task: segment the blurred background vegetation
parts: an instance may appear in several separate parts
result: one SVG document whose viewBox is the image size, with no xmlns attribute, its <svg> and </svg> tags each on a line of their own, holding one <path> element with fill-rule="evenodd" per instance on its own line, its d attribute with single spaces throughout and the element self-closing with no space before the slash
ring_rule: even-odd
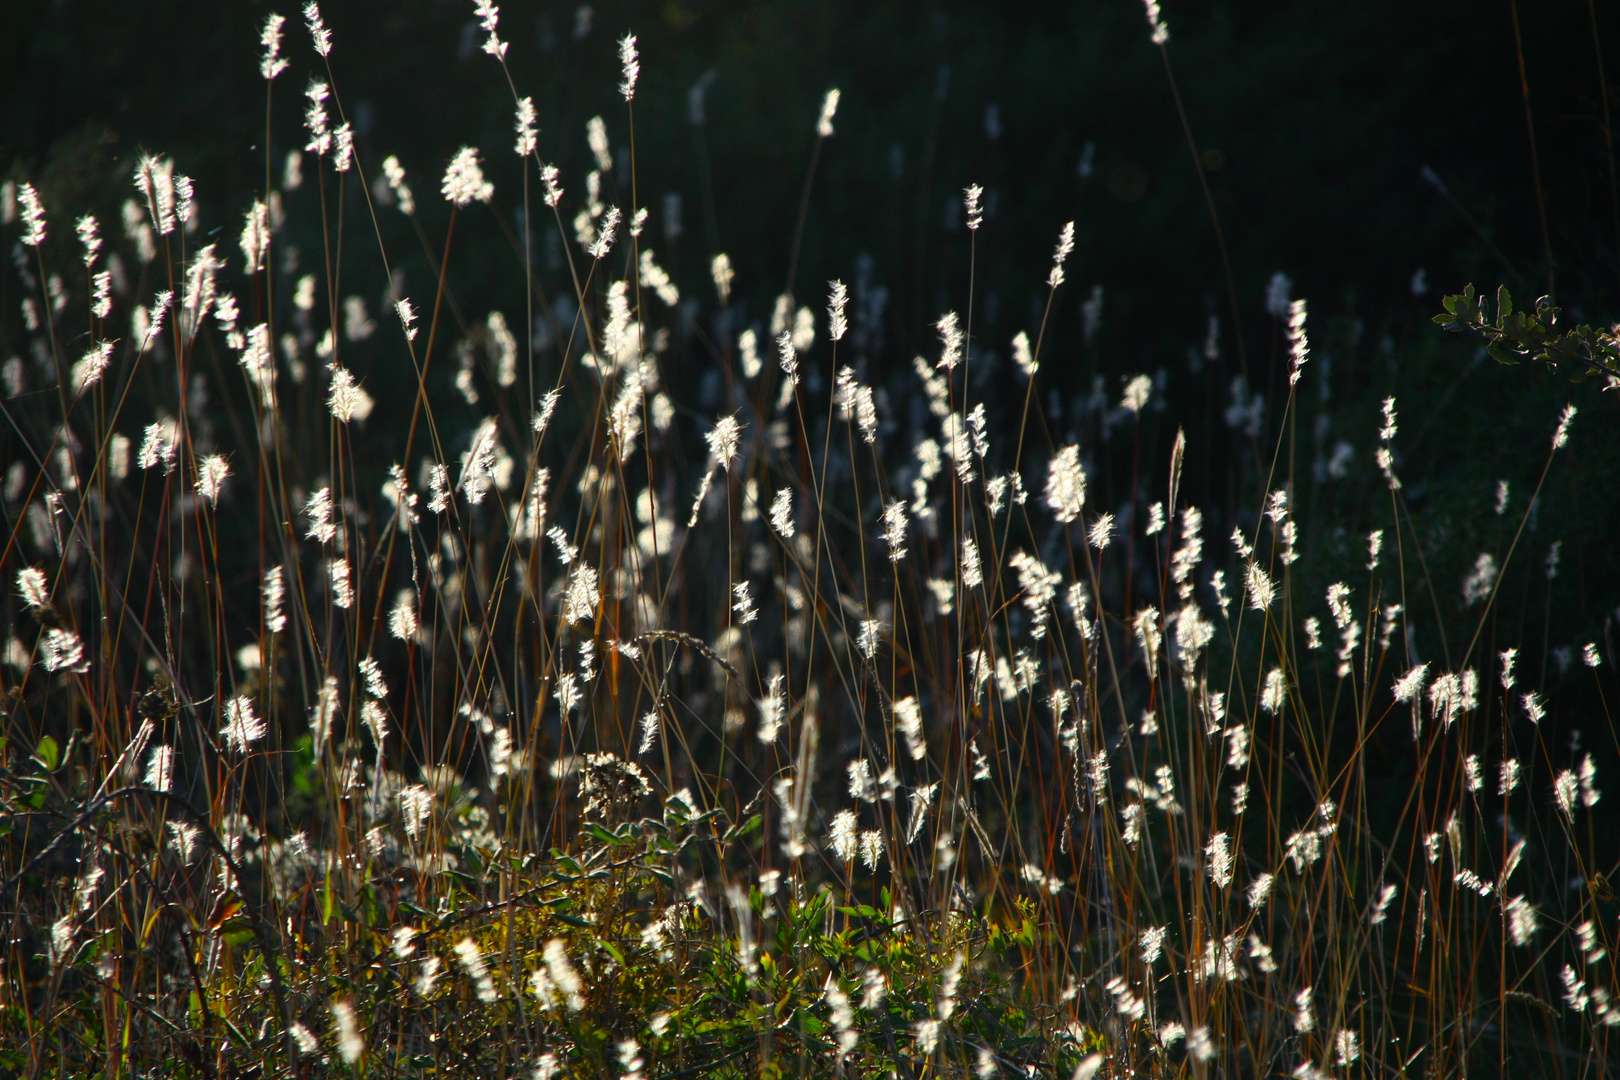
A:
<svg viewBox="0 0 1620 1080">
<path fill-rule="evenodd" d="M 1029 279 L 1062 219 L 1076 218 L 1080 237 L 1065 317 L 1074 319 L 1090 283 L 1105 284 L 1109 325 L 1132 330 L 1109 347 L 1126 364 L 1166 363 L 1204 335 L 1204 311 L 1224 289 L 1219 256 L 1159 53 L 1147 43 L 1141 6 L 1128 0 L 1020 4 L 662 0 L 657 3 L 505 3 L 502 18 L 520 88 L 540 104 L 542 150 L 576 186 L 587 165 L 583 121 L 602 112 L 619 145 L 628 133 L 610 78 L 616 37 L 637 32 L 647 68 L 637 106 L 642 199 L 658 217 L 664 192 L 683 195 L 680 277 L 703 274 L 710 249 L 730 251 L 755 302 L 781 286 L 816 108 L 826 87 L 840 86 L 844 103 L 814 199 L 800 280 L 850 275 L 865 252 L 893 294 L 896 353 L 918 348 L 966 268 L 966 236 L 955 208 L 961 187 L 979 181 L 990 193 L 979 319 L 989 341 L 1026 322 L 1040 283 Z M 1170 4 L 1171 57 L 1224 227 L 1254 347 L 1265 282 L 1283 270 L 1317 310 L 1367 318 L 1373 333 L 1407 331 L 1411 276 L 1423 267 L 1433 290 L 1497 278 L 1543 292 L 1548 278 L 1510 3 L 1210 3 Z M 82 204 L 106 183 L 123 199 L 125 173 L 139 147 L 169 153 L 198 183 L 205 217 L 232 220 L 261 179 L 265 93 L 255 65 L 257 30 L 271 4 L 46 0 L 10 4 L 0 54 L 0 161 L 26 165 L 61 206 Z M 499 180 L 518 173 L 507 153 L 510 95 L 479 45 L 470 3 L 454 0 L 327 4 L 339 89 L 360 130 L 363 166 L 391 152 L 419 176 L 435 175 L 462 141 L 483 147 Z M 1518 14 L 1559 300 L 1570 309 L 1606 310 L 1620 277 L 1601 56 L 1620 56 L 1620 17 L 1605 27 L 1584 0 L 1531 4 Z M 299 138 L 300 104 L 286 93 L 275 130 L 289 147 Z M 690 125 L 690 88 L 707 78 L 703 129 Z M 1446 184 L 1450 200 L 1419 176 L 1425 165 Z M 293 19 L 291 54 L 311 61 Z M 512 287 L 502 266 L 489 268 L 490 286 Z"/>
<path fill-rule="evenodd" d="M 1602 64 L 1620 54 L 1620 18 L 1589 2 L 1493 3 L 1169 3 L 1169 59 L 1227 244 L 1241 328 L 1167 69 L 1134 0 L 1024 4 L 672 0 L 578 4 L 511 1 L 501 13 L 519 91 L 538 103 L 542 156 L 557 163 L 573 195 L 591 166 L 584 121 L 603 114 L 620 158 L 604 201 L 629 206 L 628 118 L 614 90 L 616 37 L 639 34 L 645 75 L 636 102 L 637 203 L 652 210 L 649 243 L 691 301 L 664 374 L 680 406 L 711 417 L 724 406 L 716 356 L 746 323 L 762 326 L 792 272 L 799 302 L 820 309 L 825 280 L 838 276 L 887 301 L 856 347 L 865 380 L 894 386 L 889 414 L 908 423 L 910 357 L 935 350 L 932 322 L 946 309 L 967 309 L 970 240 L 959 209 L 964 184 L 988 189 L 974 280 L 975 394 L 1006 415 L 1022 408 L 1022 385 L 999 389 L 1012 335 L 1039 326 L 1045 265 L 1059 225 L 1073 217 L 1079 240 L 1044 348 L 1039 418 L 1055 442 L 1086 423 L 1107 425 L 1123 377 L 1146 371 L 1163 390 L 1135 439 L 1118 438 L 1093 475 L 1102 505 L 1128 506 L 1132 489 L 1159 482 L 1175 427 L 1189 432 L 1189 492 L 1213 513 L 1213 536 L 1257 509 L 1261 448 L 1227 418 L 1235 375 L 1279 408 L 1285 383 L 1281 320 L 1267 310 L 1267 284 L 1280 272 L 1311 305 L 1314 385 L 1293 432 L 1298 502 L 1317 509 L 1345 568 L 1360 558 L 1342 523 L 1366 522 L 1388 499 L 1371 461 L 1379 400 L 1392 393 L 1402 404 L 1401 468 L 1432 587 L 1421 651 L 1438 654 L 1475 552 L 1504 550 L 1503 521 L 1492 513 L 1498 479 L 1527 494 L 1559 408 L 1572 399 L 1583 409 L 1569 471 L 1545 492 L 1518 560 L 1524 590 L 1500 614 L 1554 647 L 1607 634 L 1620 594 L 1611 541 L 1620 523 L 1620 444 L 1603 387 L 1485 361 L 1477 344 L 1429 325 L 1442 293 L 1507 283 L 1523 301 L 1551 289 L 1569 316 L 1605 323 L 1615 315 L 1620 222 L 1609 120 L 1620 102 Z M 257 34 L 270 4 L 56 0 L 9 5 L 0 51 L 0 168 L 33 177 L 50 208 L 116 221 L 139 150 L 168 153 L 197 183 L 201 218 L 231 252 L 243 210 L 265 186 L 265 88 L 257 69 Z M 511 96 L 463 0 L 326 4 L 336 82 L 369 181 L 393 153 L 411 175 L 425 235 L 392 210 L 378 217 L 411 295 L 428 296 L 449 207 L 435 193 L 443 165 L 463 143 L 481 147 L 501 209 L 462 216 L 451 258 L 449 303 L 465 334 L 491 309 L 522 311 L 520 179 L 511 144 Z M 291 75 L 278 81 L 269 157 L 279 184 L 283 155 L 303 142 L 300 90 L 316 60 L 288 2 Z M 349 355 L 388 415 L 413 394 L 392 336 L 382 334 Z M 843 90 L 836 133 L 820 155 L 798 267 L 787 266 L 818 106 L 829 86 Z M 731 323 L 717 325 L 707 263 L 725 250 L 738 269 Z M 550 225 L 534 232 L 542 289 L 571 292 Z M 388 282 L 354 258 L 342 287 L 381 301 Z M 346 244 L 371 244 L 365 205 L 350 185 Z M 456 415 L 449 362 L 430 390 Z M 1543 585 L 1545 554 L 1562 539 L 1559 578 Z M 1349 447 L 1347 480 L 1326 468 L 1342 441 Z M 1205 356 L 1212 315 L 1218 318 L 1218 357 Z M 398 435 L 374 424 L 366 438 L 387 444 Z"/>
</svg>

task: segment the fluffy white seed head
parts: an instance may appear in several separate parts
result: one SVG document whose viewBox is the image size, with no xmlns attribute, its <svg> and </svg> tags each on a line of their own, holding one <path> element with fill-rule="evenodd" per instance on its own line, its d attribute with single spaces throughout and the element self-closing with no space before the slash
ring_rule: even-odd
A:
<svg viewBox="0 0 1620 1080">
<path fill-rule="evenodd" d="M 837 87 L 826 92 L 817 124 L 817 135 L 822 138 L 831 137 L 834 133 L 833 121 L 838 108 L 840 97 L 840 91 Z"/>
<path fill-rule="evenodd" d="M 88 670 L 88 661 L 84 654 L 83 642 L 76 631 L 64 628 L 53 628 L 47 632 L 41 643 L 41 664 L 48 672 L 67 671 L 82 673 Z"/>
<path fill-rule="evenodd" d="M 718 419 L 714 427 L 706 436 L 711 456 L 719 466 L 729 471 L 738 458 L 741 426 L 734 416 L 726 416 Z"/>
<path fill-rule="evenodd" d="M 376 403 L 368 392 L 362 388 L 351 372 L 342 367 L 334 366 L 331 370 L 331 381 L 328 397 L 328 410 L 335 421 L 345 424 L 355 420 L 365 420 L 370 414 Z"/>
<path fill-rule="evenodd" d="M 571 1011 L 578 1012 L 584 1008 L 583 983 L 568 956 L 565 942 L 558 937 L 547 942 L 543 953 L 547 971 L 554 984 L 561 993 Z"/>
<path fill-rule="evenodd" d="M 1395 682 L 1393 689 L 1394 696 L 1397 701 L 1405 703 L 1415 703 L 1419 701 L 1426 682 L 1428 664 L 1424 663 L 1411 668 Z"/>
<path fill-rule="evenodd" d="M 160 745 L 153 750 L 146 767 L 143 779 L 145 786 L 161 791 L 171 791 L 173 775 L 174 749 L 170 746 Z"/>
<path fill-rule="evenodd" d="M 1552 440 L 1552 449 L 1555 451 L 1567 445 L 1572 420 L 1577 411 L 1575 405 L 1566 405 L 1562 412 Z"/>
<path fill-rule="evenodd" d="M 602 217 L 600 227 L 594 240 L 587 245 L 587 250 L 593 259 L 601 260 L 610 252 L 616 238 L 616 231 L 622 217 L 621 211 L 616 207 L 610 207 Z"/>
<path fill-rule="evenodd" d="M 406 642 L 415 642 L 419 628 L 419 622 L 416 610 L 416 595 L 414 590 L 407 588 L 400 591 L 389 615 L 389 625 L 392 636 Z"/>
<path fill-rule="evenodd" d="M 982 203 L 983 189 L 980 185 L 974 184 L 964 189 L 964 206 L 967 228 L 972 231 L 976 231 L 981 227 L 983 218 L 983 207 Z"/>
<path fill-rule="evenodd" d="M 572 624 L 589 622 L 595 619 L 600 592 L 597 571 L 593 568 L 581 563 L 574 571 L 570 578 L 565 595 L 564 610 L 564 620 Z"/>
<path fill-rule="evenodd" d="M 479 18 L 479 25 L 488 35 L 482 46 L 482 50 L 497 59 L 504 60 L 507 50 L 507 44 L 500 39 L 497 33 L 499 9 L 489 0 L 475 0 L 475 12 Z"/>
<path fill-rule="evenodd" d="M 1045 492 L 1045 501 L 1059 522 L 1067 523 L 1075 520 L 1083 510 L 1086 494 L 1086 479 L 1084 470 L 1079 463 L 1079 445 L 1070 445 L 1060 450 L 1051 461 Z"/>
<path fill-rule="evenodd" d="M 35 610 L 43 610 L 49 606 L 49 595 L 46 576 L 38 567 L 25 567 L 17 573 L 18 592 L 25 605 Z"/>
<path fill-rule="evenodd" d="M 1535 907 L 1522 896 L 1518 896 L 1507 903 L 1506 911 L 1510 935 L 1515 946 L 1524 946 L 1530 944 L 1538 928 L 1538 913 Z"/>
<path fill-rule="evenodd" d="M 537 144 L 536 114 L 532 97 L 523 97 L 517 102 L 514 129 L 516 137 L 514 147 L 515 152 L 521 157 L 526 157 L 536 152 Z"/>
<path fill-rule="evenodd" d="M 1106 548 L 1113 538 L 1115 522 L 1115 516 L 1111 513 L 1104 513 L 1098 517 L 1088 531 L 1087 537 L 1090 544 L 1100 551 Z"/>
<path fill-rule="evenodd" d="M 315 52 L 324 58 L 329 56 L 332 48 L 330 31 L 325 26 L 317 3 L 313 0 L 308 0 L 303 9 L 306 26 L 311 36 Z"/>
<path fill-rule="evenodd" d="M 284 589 L 283 569 L 279 565 L 266 570 L 261 588 L 265 627 L 271 633 L 280 633 L 286 628 L 286 617 L 283 611 Z"/>
<path fill-rule="evenodd" d="M 774 497 L 770 510 L 770 518 L 772 526 L 783 538 L 793 538 L 795 531 L 795 524 L 793 514 L 791 488 L 780 488 Z"/>
<path fill-rule="evenodd" d="M 1296 299 L 1290 303 L 1288 318 L 1287 335 L 1290 351 L 1290 386 L 1296 386 L 1301 376 L 1301 370 L 1308 358 L 1308 341 L 1306 331 L 1306 300 Z"/>
<path fill-rule="evenodd" d="M 612 169 L 612 160 L 609 141 L 604 120 L 599 114 L 587 121 L 587 141 L 599 171 L 605 173 Z"/>
<path fill-rule="evenodd" d="M 1286 702 L 1287 694 L 1287 684 L 1282 668 L 1274 668 L 1267 674 L 1261 693 L 1261 706 L 1266 712 L 1279 713 Z"/>
<path fill-rule="evenodd" d="M 983 584 L 983 578 L 981 562 L 977 544 L 970 538 L 964 538 L 961 547 L 961 561 L 960 561 L 962 584 L 965 588 L 977 588 Z"/>
<path fill-rule="evenodd" d="M 415 325 L 418 317 L 413 308 L 408 298 L 401 298 L 395 305 L 397 314 L 408 341 L 414 341 L 418 331 Z"/>
<path fill-rule="evenodd" d="M 334 146 L 333 165 L 335 170 L 341 173 L 350 171 L 353 166 L 354 156 L 354 146 L 352 125 L 345 121 L 332 132 Z"/>
<path fill-rule="evenodd" d="M 737 617 L 739 623 L 746 625 L 756 621 L 758 614 L 752 597 L 749 582 L 743 581 L 734 584 L 732 588 L 733 594 L 733 603 L 732 608 Z"/>
<path fill-rule="evenodd" d="M 1396 399 L 1392 396 L 1386 398 L 1382 404 L 1383 425 L 1380 430 L 1379 435 L 1380 441 L 1386 444 L 1392 441 L 1398 430 L 1396 404 Z"/>
<path fill-rule="evenodd" d="M 1228 834 L 1224 832 L 1219 832 L 1210 837 L 1205 849 L 1207 870 L 1211 881 L 1218 888 L 1224 888 L 1231 883 L 1233 875 L 1233 863 Z"/>
<path fill-rule="evenodd" d="M 46 237 L 46 217 L 44 208 L 36 190 L 31 183 L 24 181 L 17 187 L 17 199 L 20 204 L 24 230 L 21 240 L 23 244 L 36 248 L 43 244 Z"/>
<path fill-rule="evenodd" d="M 274 79 L 288 67 L 288 61 L 279 55 L 285 16 L 273 13 L 267 17 L 261 32 L 260 41 L 264 51 L 260 64 L 261 77 L 268 81 Z"/>
<path fill-rule="evenodd" d="M 486 961 L 477 943 L 470 937 L 465 937 L 454 946 L 454 950 L 461 965 L 474 984 L 475 992 L 480 1001 L 488 1003 L 498 1000 L 498 995 Z"/>
<path fill-rule="evenodd" d="M 897 563 L 905 557 L 908 549 L 905 544 L 908 521 L 905 504 L 899 500 L 889 502 L 883 513 L 882 538 L 889 548 L 889 558 L 892 563 Z"/>
<path fill-rule="evenodd" d="M 112 271 L 102 271 L 95 274 L 93 282 L 92 315 L 98 319 L 105 319 L 109 316 L 112 309 L 111 293 L 112 283 Z"/>
<path fill-rule="evenodd" d="M 251 700 L 244 695 L 239 695 L 227 703 L 221 729 L 221 733 L 228 747 L 238 752 L 245 752 L 265 736 L 264 721 L 255 715 Z"/>
<path fill-rule="evenodd" d="M 856 856 L 858 843 L 856 814 L 850 810 L 844 810 L 836 814 L 830 827 L 829 838 L 831 849 L 837 861 L 846 864 L 851 863 Z"/>
<path fill-rule="evenodd" d="M 448 201 L 458 208 L 468 206 L 472 201 L 491 202 L 494 191 L 493 184 L 486 180 L 480 165 L 476 148 L 463 146 L 456 154 L 447 168 L 441 187 L 441 192 Z"/>
<path fill-rule="evenodd" d="M 1020 372 L 1027 378 L 1032 378 L 1038 369 L 1038 363 L 1034 357 L 1027 333 L 1021 330 L 1014 338 L 1012 342 L 1013 358 Z"/>
<path fill-rule="evenodd" d="M 1256 563 L 1251 561 L 1246 566 L 1245 585 L 1249 606 L 1252 610 L 1265 611 L 1271 607 L 1276 598 L 1277 588 L 1272 578 Z"/>
<path fill-rule="evenodd" d="M 734 279 L 734 271 L 728 255 L 722 252 L 713 256 L 710 267 L 711 277 L 715 286 L 720 302 L 723 306 L 728 303 Z"/>
<path fill-rule="evenodd" d="M 222 455 L 210 454 L 201 459 L 198 465 L 198 476 L 194 487 L 199 496 L 208 502 L 211 507 L 216 507 L 226 479 L 230 473 L 229 464 Z"/>
<path fill-rule="evenodd" d="M 1074 222 L 1070 221 L 1063 226 L 1054 253 L 1053 263 L 1048 276 L 1047 283 L 1050 288 L 1055 288 L 1065 280 L 1063 267 L 1074 248 Z"/>
<path fill-rule="evenodd" d="M 857 638 L 857 647 L 862 656 L 869 660 L 874 659 L 880 643 L 882 624 L 876 620 L 860 620 Z"/>
<path fill-rule="evenodd" d="M 76 224 L 76 232 L 84 250 L 82 257 L 86 267 L 92 267 L 103 242 L 99 234 L 99 223 L 93 215 L 86 214 L 80 217 Z"/>
<path fill-rule="evenodd" d="M 339 1053 L 345 1063 L 352 1066 L 359 1061 L 365 1050 L 365 1041 L 359 1030 L 358 1022 L 355 1011 L 348 1001 L 341 999 L 334 999 L 330 1004 L 334 1033 L 338 1043 Z"/>
<path fill-rule="evenodd" d="M 1160 5 L 1158 0 L 1144 0 L 1146 17 L 1149 24 L 1151 33 L 1150 40 L 1155 45 L 1162 46 L 1168 41 L 1169 35 L 1168 28 L 1162 17 Z"/>
<path fill-rule="evenodd" d="M 305 123 L 309 138 L 303 150 L 323 157 L 331 152 L 332 136 L 328 126 L 328 117 L 325 103 L 331 94 L 329 84 L 320 80 L 312 80 L 305 91 L 306 102 Z M 172 221 L 169 228 L 164 227 L 164 218 L 159 215 L 159 233 L 165 233 L 172 230 Z"/>
<path fill-rule="evenodd" d="M 627 102 L 633 101 L 640 72 L 640 68 L 636 37 L 628 33 L 618 44 L 622 73 L 622 79 L 619 85 L 619 91 Z"/>
<path fill-rule="evenodd" d="M 845 312 L 848 301 L 848 290 L 842 281 L 834 280 L 829 283 L 829 300 L 828 305 L 829 335 L 833 341 L 841 340 L 847 332 L 848 324 Z"/>
<path fill-rule="evenodd" d="M 1151 398 L 1153 387 L 1153 380 L 1145 374 L 1138 374 L 1127 381 L 1119 407 L 1135 414 L 1140 414 Z"/>
<path fill-rule="evenodd" d="M 772 675 L 768 683 L 766 697 L 760 704 L 761 716 L 757 736 L 760 741 L 767 744 L 774 743 L 780 731 L 787 712 L 787 702 L 784 686 L 785 679 L 781 673 Z"/>
<path fill-rule="evenodd" d="M 942 342 L 941 359 L 937 362 L 936 367 L 949 371 L 960 364 L 964 356 L 965 339 L 957 312 L 948 312 L 937 321 L 935 325 Z"/>
<path fill-rule="evenodd" d="M 346 610 L 352 608 L 354 601 L 354 592 L 351 562 L 346 558 L 337 558 L 329 561 L 327 565 L 327 575 L 331 601 L 334 606 Z"/>
<path fill-rule="evenodd" d="M 405 172 L 395 155 L 390 155 L 384 158 L 382 165 L 387 183 L 398 203 L 400 211 L 407 216 L 414 215 L 415 206 L 412 192 L 405 180 Z"/>
</svg>

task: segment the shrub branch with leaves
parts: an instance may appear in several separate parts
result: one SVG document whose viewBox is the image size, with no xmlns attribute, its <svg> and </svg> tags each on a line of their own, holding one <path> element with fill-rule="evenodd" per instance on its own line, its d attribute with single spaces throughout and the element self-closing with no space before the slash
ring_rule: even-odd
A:
<svg viewBox="0 0 1620 1080">
<path fill-rule="evenodd" d="M 1506 285 L 1497 289 L 1497 312 L 1495 320 L 1488 320 L 1485 301 L 1470 283 L 1462 293 L 1444 297 L 1445 312 L 1434 317 L 1433 321 L 1449 331 L 1470 331 L 1485 341 L 1488 354 L 1500 363 L 1512 364 L 1529 357 L 1556 368 L 1563 364 L 1575 367 L 1574 379 L 1604 376 L 1610 385 L 1620 377 L 1620 338 L 1613 327 L 1606 331 L 1583 323 L 1567 330 L 1554 330 L 1559 311 L 1548 296 L 1537 299 L 1533 312 L 1516 310 Z"/>
</svg>

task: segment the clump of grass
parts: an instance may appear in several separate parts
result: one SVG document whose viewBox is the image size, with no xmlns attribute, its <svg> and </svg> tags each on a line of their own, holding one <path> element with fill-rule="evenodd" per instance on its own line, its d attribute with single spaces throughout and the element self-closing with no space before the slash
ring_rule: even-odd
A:
<svg viewBox="0 0 1620 1080">
<path fill-rule="evenodd" d="M 1257 478 L 1240 509 L 1194 506 L 1183 474 L 1202 451 L 1151 421 L 1165 394 L 1146 374 L 1066 418 L 1040 404 L 1047 317 L 1009 343 L 1015 374 L 980 395 L 971 301 L 938 317 L 934 354 L 871 384 L 878 294 L 830 282 L 825 314 L 784 293 L 750 324 L 727 256 L 711 255 L 713 299 L 694 300 L 641 243 L 646 217 L 599 116 L 586 129 L 595 169 L 566 193 L 486 3 L 477 12 L 513 95 L 520 199 L 480 150 L 447 148 L 443 182 L 421 183 L 353 142 L 327 29 L 313 3 L 304 15 L 318 58 L 299 144 L 245 209 L 238 257 L 203 232 L 191 185 L 166 158 L 143 158 L 117 243 L 83 217 L 74 248 L 28 183 L 7 189 L 19 216 L 25 360 L 6 362 L 17 452 L 8 467 L 6 735 L 0 763 L 8 949 L 0 992 L 0 1062 L 12 1073 L 625 1075 L 895 1075 L 1460 1074 L 1482 1066 L 1605 1069 L 1620 1020 L 1609 962 L 1616 929 L 1595 756 L 1543 737 L 1550 700 L 1524 671 L 1535 648 L 1493 618 L 1542 488 L 1567 452 L 1576 409 L 1548 419 L 1545 465 L 1528 501 L 1500 489 L 1503 545 L 1474 559 L 1460 590 L 1436 583 L 1404 497 L 1399 409 L 1383 402 L 1371 522 L 1356 530 L 1307 507 L 1292 466 L 1301 390 L 1314 378 L 1306 303 L 1272 287 L 1287 366 L 1274 424 L 1240 381 L 1231 425 L 1249 430 Z M 455 290 L 456 231 L 521 206 L 521 320 Z M 1133 473 L 1124 502 L 1100 511 L 1094 492 L 1128 432 L 1133 460 L 1162 440 L 1168 469 Z M 406 293 L 396 213 L 421 245 L 433 287 Z M 281 18 L 262 38 L 268 108 L 283 107 Z M 676 378 L 719 371 L 724 406 L 700 413 Z M 1063 224 L 1043 280 L 1049 316 L 1076 241 Z M 631 147 L 640 55 L 624 38 L 620 90 Z M 807 121 L 812 163 L 837 126 L 836 90 Z M 1411 612 L 1427 606 L 1448 631 L 1425 662 Z M 564 261 L 537 271 L 534 223 L 549 217 Z M 1594 637 L 1579 661 L 1601 694 L 1609 668 Z M 964 194 L 975 246 L 985 222 L 976 185 Z M 343 285 L 371 274 L 387 310 Z"/>
</svg>

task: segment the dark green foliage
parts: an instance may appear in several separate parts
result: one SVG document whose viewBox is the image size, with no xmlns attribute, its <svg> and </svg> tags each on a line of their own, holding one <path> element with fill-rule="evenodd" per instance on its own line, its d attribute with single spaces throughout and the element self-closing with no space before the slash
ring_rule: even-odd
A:
<svg viewBox="0 0 1620 1080">
<path fill-rule="evenodd" d="M 1485 340 L 1488 354 L 1500 363 L 1512 364 L 1529 357 L 1555 368 L 1564 365 L 1575 368 L 1572 378 L 1577 381 L 1598 376 L 1620 377 L 1620 340 L 1614 333 L 1582 324 L 1568 330 L 1555 330 L 1559 310 L 1546 295 L 1536 301 L 1533 313 L 1514 309 L 1510 292 L 1504 284 L 1497 289 L 1497 313 L 1494 321 L 1488 321 L 1485 298 L 1478 296 L 1472 283 L 1461 294 L 1444 297 L 1445 312 L 1434 317 L 1433 321 L 1448 331 L 1470 331 Z"/>
</svg>

